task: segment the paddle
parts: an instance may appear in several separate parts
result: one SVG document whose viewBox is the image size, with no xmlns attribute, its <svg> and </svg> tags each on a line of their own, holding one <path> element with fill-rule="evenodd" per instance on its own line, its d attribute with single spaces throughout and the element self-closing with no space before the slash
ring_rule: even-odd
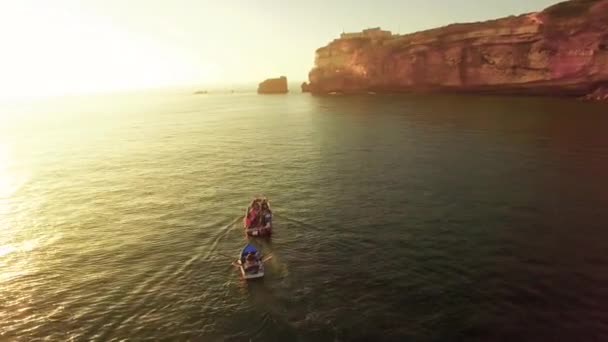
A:
<svg viewBox="0 0 608 342">
<path fill-rule="evenodd" d="M 268 255 L 263 257 L 261 261 L 264 262 L 265 262 L 271 259 L 272 257 L 272 253 L 271 253 Z"/>
<path fill-rule="evenodd" d="M 217 254 L 218 254 L 225 257 L 232 259 L 234 259 L 234 256 L 231 256 L 221 253 L 218 252 Z"/>
</svg>

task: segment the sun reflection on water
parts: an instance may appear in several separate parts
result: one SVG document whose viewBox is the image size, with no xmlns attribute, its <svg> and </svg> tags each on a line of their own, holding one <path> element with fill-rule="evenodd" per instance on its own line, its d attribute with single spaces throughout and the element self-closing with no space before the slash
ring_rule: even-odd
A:
<svg viewBox="0 0 608 342">
<path fill-rule="evenodd" d="M 0 268 L 0 281 L 13 277 L 14 273 L 11 269 L 11 265 L 12 254 L 21 250 L 30 250 L 34 248 L 29 241 L 27 246 L 23 243 L 17 244 L 14 240 L 14 230 L 11 223 L 9 215 L 10 214 L 11 196 L 17 191 L 17 183 L 16 174 L 10 170 L 11 161 L 8 146 L 4 145 L 0 143 Z"/>
<path fill-rule="evenodd" d="M 11 215 L 11 210 L 14 209 L 17 204 L 14 198 L 19 190 L 28 178 L 28 173 L 21 170 L 16 166 L 14 155 L 11 150 L 9 145 L 0 142 L 0 226 L 3 230 L 0 230 L 0 242 L 2 242 L 2 233 L 6 233 L 12 224 L 8 221 Z"/>
<path fill-rule="evenodd" d="M 6 146 L 0 145 L 0 199 L 3 203 L 15 190 L 15 177 L 11 173 L 9 169 L 10 161 L 8 147 Z"/>
</svg>

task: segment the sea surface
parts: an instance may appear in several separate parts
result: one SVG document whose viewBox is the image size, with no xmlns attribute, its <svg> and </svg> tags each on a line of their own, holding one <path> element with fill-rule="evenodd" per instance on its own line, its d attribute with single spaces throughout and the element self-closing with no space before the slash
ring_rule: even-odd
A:
<svg viewBox="0 0 608 342">
<path fill-rule="evenodd" d="M 579 341 L 608 340 L 608 106 L 565 99 L 431 95 L 386 95 L 315 97 L 304 93 L 264 97 L 251 93 L 192 95 L 191 91 L 71 97 L 5 104 L 0 107 L 0 341 L 460 341 Z M 242 233 L 242 214 L 253 196 L 263 194 L 271 199 L 275 226 L 273 238 L 250 240 L 266 254 L 272 253 L 263 281 L 245 282 L 231 263 L 247 240 Z"/>
</svg>

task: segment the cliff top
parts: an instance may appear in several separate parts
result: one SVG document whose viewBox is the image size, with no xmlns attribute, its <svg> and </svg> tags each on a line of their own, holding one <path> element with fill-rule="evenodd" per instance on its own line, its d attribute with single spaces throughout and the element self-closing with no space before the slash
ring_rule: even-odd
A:
<svg viewBox="0 0 608 342">
<path fill-rule="evenodd" d="M 551 6 L 542 11 L 543 14 L 549 16 L 556 18 L 565 18 L 582 16 L 587 12 L 595 5 L 603 1 L 601 0 L 572 0 L 559 3 Z"/>
<path fill-rule="evenodd" d="M 527 26 L 531 27 L 546 24 L 556 24 L 568 26 L 570 18 L 576 21 L 584 20 L 588 12 L 593 12 L 596 17 L 600 14 L 606 14 L 598 16 L 602 18 L 608 17 L 608 0 L 570 0 L 553 5 L 540 12 L 533 12 L 520 15 L 482 21 L 463 23 L 455 23 L 436 28 L 403 34 L 394 34 L 389 31 L 383 30 L 379 27 L 366 29 L 360 32 L 346 33 L 342 33 L 340 37 L 336 39 L 331 43 L 338 43 L 345 40 L 351 41 L 362 40 L 360 41 L 379 40 L 410 40 L 412 41 L 423 40 L 434 37 L 485 30 L 507 29 Z M 322 52 L 325 47 L 317 49 L 317 52 Z"/>
</svg>

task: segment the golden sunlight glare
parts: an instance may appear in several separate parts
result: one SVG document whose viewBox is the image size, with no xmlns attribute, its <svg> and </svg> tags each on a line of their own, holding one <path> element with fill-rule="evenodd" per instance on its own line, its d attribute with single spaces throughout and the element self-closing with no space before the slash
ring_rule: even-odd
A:
<svg viewBox="0 0 608 342">
<path fill-rule="evenodd" d="M 0 39 L 4 45 L 0 66 L 0 97 L 20 97 L 58 95 L 63 94 L 165 86 L 215 80 L 217 69 L 210 65 L 205 65 L 187 52 L 161 43 L 143 35 L 138 35 L 114 25 L 110 18 L 101 18 L 85 13 L 77 13 L 59 10 L 43 3 L 38 6 L 25 7 L 19 1 L 3 5 L 0 17 Z"/>
</svg>

